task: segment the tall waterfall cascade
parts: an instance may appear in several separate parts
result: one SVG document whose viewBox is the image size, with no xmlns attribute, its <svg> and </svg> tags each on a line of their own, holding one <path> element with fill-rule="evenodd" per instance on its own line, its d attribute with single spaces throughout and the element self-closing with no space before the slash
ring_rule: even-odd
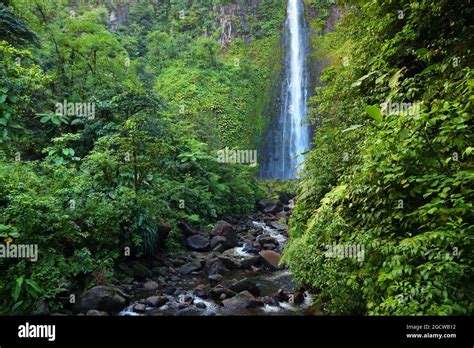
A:
<svg viewBox="0 0 474 348">
<path fill-rule="evenodd" d="M 308 44 L 305 22 L 303 0 L 288 0 L 287 7 L 287 17 L 285 23 L 285 35 L 284 39 L 285 49 L 284 76 L 281 89 L 281 107 L 278 121 L 272 124 L 266 143 L 266 157 L 262 165 L 260 176 L 264 178 L 292 179 L 296 177 L 296 171 L 301 168 L 304 157 L 303 153 L 309 149 L 310 136 L 309 127 L 305 120 L 307 112 L 308 82 L 308 71 L 307 66 Z"/>
</svg>

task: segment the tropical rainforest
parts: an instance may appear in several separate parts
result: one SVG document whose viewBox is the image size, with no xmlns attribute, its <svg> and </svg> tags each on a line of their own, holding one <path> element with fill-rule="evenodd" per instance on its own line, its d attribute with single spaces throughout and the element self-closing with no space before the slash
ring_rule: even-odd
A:
<svg viewBox="0 0 474 348">
<path fill-rule="evenodd" d="M 306 119 L 313 138 L 296 180 L 267 180 L 259 176 L 259 163 L 221 163 L 216 153 L 222 149 L 258 149 L 258 159 L 272 155 L 261 151 L 278 106 L 285 47 L 282 37 L 288 4 L 282 0 L 0 0 L 0 214 L 0 314 L 116 314 L 131 302 L 134 312 L 146 312 L 145 305 L 133 302 L 131 293 L 148 290 L 147 306 L 158 308 L 176 294 L 178 310 L 187 311 L 199 301 L 180 289 L 178 278 L 207 276 L 194 290 L 194 295 L 213 299 L 225 308 L 278 306 L 278 301 L 307 304 L 304 314 L 401 315 L 469 315 L 474 313 L 473 140 L 473 8 L 470 1 L 434 0 L 303 0 L 309 51 L 311 88 Z M 250 277 L 251 272 L 262 274 L 264 267 L 291 274 L 295 289 L 270 294 Z M 327 257 L 327 245 L 362 245 L 364 257 Z M 6 250 L 13 245 L 38 245 L 37 260 L 7 256 Z M 287 242 L 283 250 L 279 236 L 263 236 L 259 218 L 285 235 Z M 248 239 L 250 247 L 238 258 L 228 253 Z M 246 278 L 228 285 L 225 278 L 233 272 L 244 272 Z"/>
</svg>

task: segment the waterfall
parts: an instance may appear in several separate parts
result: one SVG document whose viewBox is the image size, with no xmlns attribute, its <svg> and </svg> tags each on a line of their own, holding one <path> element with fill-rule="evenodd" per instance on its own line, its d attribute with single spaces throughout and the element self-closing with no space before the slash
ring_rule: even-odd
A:
<svg viewBox="0 0 474 348">
<path fill-rule="evenodd" d="M 281 106 L 278 121 L 272 124 L 266 142 L 266 159 L 262 165 L 260 176 L 264 178 L 278 178 L 283 179 L 296 178 L 296 167 L 303 162 L 305 156 L 300 154 L 309 149 L 309 127 L 304 121 L 307 111 L 306 105 L 307 99 L 308 74 L 307 69 L 307 58 L 308 48 L 304 17 L 304 9 L 303 0 L 288 0 L 287 7 L 287 18 L 285 22 L 285 52 L 284 77 L 281 90 Z"/>
</svg>

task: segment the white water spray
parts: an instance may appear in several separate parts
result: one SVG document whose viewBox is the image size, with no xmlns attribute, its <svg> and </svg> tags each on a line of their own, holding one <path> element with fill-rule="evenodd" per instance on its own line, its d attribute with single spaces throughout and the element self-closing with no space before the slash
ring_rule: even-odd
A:
<svg viewBox="0 0 474 348">
<path fill-rule="evenodd" d="M 262 167 L 261 178 L 280 178 L 284 179 L 296 177 L 297 166 L 303 162 L 305 156 L 301 154 L 309 149 L 309 126 L 305 123 L 307 95 L 308 76 L 307 69 L 307 37 L 305 28 L 303 0 L 287 0 L 287 18 L 285 24 L 285 45 L 286 49 L 285 74 L 281 91 L 281 108 L 278 123 L 274 124 L 268 139 L 268 152 L 266 161 Z"/>
</svg>

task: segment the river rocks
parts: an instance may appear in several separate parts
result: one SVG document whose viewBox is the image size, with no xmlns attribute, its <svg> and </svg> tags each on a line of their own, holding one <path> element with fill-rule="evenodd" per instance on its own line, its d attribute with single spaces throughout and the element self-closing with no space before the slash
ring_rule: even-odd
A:
<svg viewBox="0 0 474 348">
<path fill-rule="evenodd" d="M 180 267 L 184 265 L 187 261 L 180 258 L 176 258 L 178 259 L 173 259 L 171 260 L 172 266 L 180 268 L 178 267 Z"/>
<path fill-rule="evenodd" d="M 278 191 L 276 192 L 280 201 L 281 202 L 286 205 L 287 204 L 289 203 L 290 199 L 292 199 L 297 194 L 293 193 L 289 193 L 281 191 Z"/>
<path fill-rule="evenodd" d="M 180 269 L 180 274 L 183 275 L 187 275 L 193 272 L 198 271 L 202 268 L 201 263 L 199 262 L 194 261 L 183 265 Z"/>
<path fill-rule="evenodd" d="M 257 254 L 259 253 L 262 247 L 261 247 L 260 243 L 256 242 L 252 242 L 254 243 L 246 243 L 243 248 L 243 251 L 248 253 Z"/>
<path fill-rule="evenodd" d="M 168 295 L 172 295 L 176 292 L 177 288 L 173 286 L 169 286 L 167 287 L 163 290 L 164 295 L 165 294 Z"/>
<path fill-rule="evenodd" d="M 239 293 L 243 291 L 247 291 L 251 293 L 251 294 L 255 296 L 259 296 L 260 294 L 260 290 L 256 284 L 250 280 L 246 278 L 243 279 L 233 283 L 229 288 L 233 291 L 237 293 Z"/>
<path fill-rule="evenodd" d="M 240 260 L 240 267 L 243 269 L 250 269 L 260 261 L 260 257 L 256 255 L 257 256 L 249 256 L 245 257 Z"/>
<path fill-rule="evenodd" d="M 151 306 L 156 307 L 160 307 L 167 303 L 169 301 L 167 297 L 163 296 L 151 296 L 146 299 L 146 303 Z"/>
<path fill-rule="evenodd" d="M 263 213 L 270 214 L 274 214 L 279 212 L 282 211 L 283 207 L 280 201 L 276 200 L 267 199 L 263 199 L 258 202 L 258 207 Z"/>
<path fill-rule="evenodd" d="M 224 252 L 227 249 L 224 246 L 224 244 L 219 244 L 213 249 L 212 250 L 213 252 L 220 253 Z"/>
<path fill-rule="evenodd" d="M 207 251 L 209 248 L 210 244 L 209 240 L 205 237 L 200 235 L 194 235 L 192 236 L 187 238 L 186 242 L 186 246 L 191 250 L 198 251 Z"/>
<path fill-rule="evenodd" d="M 278 306 L 279 304 L 279 303 L 275 298 L 270 296 L 267 296 L 263 298 L 264 305 L 265 304 L 273 306 Z"/>
<path fill-rule="evenodd" d="M 186 303 L 186 304 L 190 305 L 194 302 L 194 298 L 187 294 L 183 293 L 179 296 L 180 298 L 180 304 Z"/>
<path fill-rule="evenodd" d="M 262 258 L 262 260 L 265 264 L 271 268 L 275 269 L 275 270 L 279 268 L 279 263 L 281 256 L 279 253 L 271 250 L 262 250 L 259 254 Z"/>
<path fill-rule="evenodd" d="M 157 282 L 153 281 L 147 281 L 143 286 L 146 291 L 154 291 L 158 289 L 159 288 L 159 284 Z"/>
<path fill-rule="evenodd" d="M 225 255 L 219 255 L 218 258 L 223 264 L 226 268 L 231 269 L 236 269 L 240 268 L 240 261 L 236 258 L 231 256 Z"/>
<path fill-rule="evenodd" d="M 96 286 L 86 291 L 81 297 L 79 303 L 79 307 L 80 311 L 86 312 L 92 309 L 108 312 L 106 313 L 117 313 L 125 307 L 127 301 L 124 297 L 120 296 L 118 291 L 115 288 L 107 286 Z"/>
<path fill-rule="evenodd" d="M 278 247 L 279 243 L 276 239 L 269 235 L 262 235 L 264 236 L 259 236 L 257 239 L 263 250 L 276 250 Z"/>
<path fill-rule="evenodd" d="M 224 298 L 229 298 L 235 296 L 236 293 L 233 291 L 229 289 L 222 286 L 223 285 L 219 285 L 215 287 L 211 289 L 210 288 L 209 294 L 212 298 L 217 299 L 222 299 L 222 295 L 224 295 L 223 299 Z"/>
<path fill-rule="evenodd" d="M 225 238 L 226 239 L 225 243 L 221 243 L 226 249 L 234 247 L 239 245 L 238 244 L 237 235 L 233 226 L 225 221 L 219 221 L 214 227 L 211 232 L 212 237 L 220 236 Z"/>
<path fill-rule="evenodd" d="M 126 275 L 132 277 L 133 277 L 133 272 L 132 268 L 128 266 L 124 263 L 121 263 L 117 265 L 117 268 Z"/>
<path fill-rule="evenodd" d="M 208 277 L 209 283 L 210 281 L 211 286 L 214 286 L 220 283 L 224 278 L 222 275 L 218 274 L 212 274 L 214 275 L 209 275 Z"/>
<path fill-rule="evenodd" d="M 218 253 L 217 257 L 224 265 L 227 268 L 231 270 L 236 269 L 248 269 L 252 266 L 259 262 L 260 256 L 251 256 L 236 254 L 235 249 L 230 249 L 223 252 L 220 256 Z"/>
<path fill-rule="evenodd" d="M 193 226 L 183 221 L 178 224 L 178 227 L 184 232 L 185 236 L 190 236 L 194 235 L 199 234 L 199 230 Z"/>
<path fill-rule="evenodd" d="M 273 200 L 262 200 L 259 205 L 261 211 L 245 216 L 225 216 L 208 231 L 186 224 L 179 225 L 185 234 L 187 251 L 165 256 L 156 256 L 149 259 L 145 265 L 152 267 L 152 271 L 135 261 L 124 263 L 126 272 L 120 272 L 117 278 L 121 283 L 121 290 L 125 287 L 124 280 L 127 276 L 133 279 L 131 283 L 127 280 L 126 292 L 141 296 L 130 309 L 144 315 L 205 315 L 228 314 L 264 314 L 254 308 L 266 305 L 277 306 L 283 302 L 297 305 L 304 302 L 304 292 L 297 289 L 292 292 L 288 292 L 294 285 L 288 272 L 277 273 L 274 281 L 268 271 L 278 269 L 281 255 L 285 242 L 288 219 L 291 213 L 283 212 L 284 203 L 289 203 L 286 196 L 280 202 Z M 287 312 L 294 311 L 296 306 L 283 306 L 277 311 Z M 225 277 L 231 273 L 237 280 Z M 105 311 L 100 308 L 90 308 L 98 312 Z M 277 293 L 278 285 L 286 291 L 281 290 Z M 269 293 L 273 294 L 263 297 L 258 297 Z M 266 285 L 260 289 L 259 283 Z M 144 288 L 153 292 L 145 292 Z"/>
<path fill-rule="evenodd" d="M 276 239 L 269 235 L 263 235 L 259 237 L 258 236 L 257 240 L 261 246 L 265 246 L 263 245 L 267 244 L 280 245 Z"/>
<path fill-rule="evenodd" d="M 206 259 L 206 255 L 200 252 L 198 252 L 192 251 L 194 252 L 190 252 L 189 257 L 187 261 L 192 262 L 197 262 L 203 265 Z"/>
<path fill-rule="evenodd" d="M 288 294 L 281 289 L 280 288 L 274 297 L 277 301 L 282 302 L 288 302 L 290 297 L 289 294 Z"/>
<path fill-rule="evenodd" d="M 152 268 L 152 272 L 154 276 L 166 276 L 167 274 L 167 268 L 162 266 L 163 267 L 156 267 Z"/>
<path fill-rule="evenodd" d="M 125 285 L 130 285 L 134 282 L 134 278 L 130 277 L 126 277 L 120 282 Z"/>
<path fill-rule="evenodd" d="M 303 303 L 305 298 L 305 295 L 304 288 L 300 288 L 294 292 L 292 297 L 290 297 L 290 299 L 293 303 L 298 305 Z"/>
<path fill-rule="evenodd" d="M 264 305 L 262 300 L 255 297 L 248 291 L 243 291 L 229 299 L 226 299 L 222 301 L 223 308 L 225 312 L 238 312 L 247 309 L 251 308 L 260 307 Z"/>
<path fill-rule="evenodd" d="M 207 298 L 209 294 L 209 286 L 207 286 L 203 284 L 199 284 L 193 291 L 193 294 L 196 296 L 203 298 Z"/>
<path fill-rule="evenodd" d="M 130 264 L 130 265 L 132 272 L 132 277 L 138 280 L 144 280 L 153 276 L 153 274 L 151 270 L 147 267 L 139 262 L 135 261 Z"/>
<path fill-rule="evenodd" d="M 282 224 L 274 221 L 269 223 L 271 224 L 270 225 L 274 228 L 279 231 L 283 231 L 288 230 L 288 226 L 286 224 Z"/>
<path fill-rule="evenodd" d="M 191 304 L 185 302 L 183 303 L 179 303 L 178 305 L 178 309 L 180 310 L 188 308 L 190 305 Z M 184 313 L 183 311 L 182 313 Z"/>
<path fill-rule="evenodd" d="M 207 305 L 203 302 L 199 302 L 195 304 L 196 307 L 202 309 L 208 308 L 207 307 Z"/>
<path fill-rule="evenodd" d="M 105 311 L 100 311 L 92 309 L 88 311 L 87 310 L 86 316 L 108 316 L 108 313 L 104 312 Z"/>
<path fill-rule="evenodd" d="M 210 249 L 214 251 L 223 251 L 229 248 L 230 248 L 229 244 L 227 240 L 224 236 L 214 236 L 211 240 L 210 245 Z M 219 247 L 222 247 L 218 250 L 215 250 Z"/>
<path fill-rule="evenodd" d="M 204 315 L 204 310 L 199 307 L 195 306 L 196 307 L 190 306 L 188 305 L 190 304 L 181 304 L 178 308 L 180 309 L 178 313 L 178 315 L 183 316 L 200 316 Z"/>
<path fill-rule="evenodd" d="M 289 217 L 289 213 L 283 210 L 284 211 L 278 212 L 276 215 L 275 213 L 275 217 L 280 221 L 283 220 L 288 221 Z"/>
<path fill-rule="evenodd" d="M 213 236 L 222 235 L 220 236 L 225 236 L 225 234 L 227 234 L 233 231 L 234 231 L 234 227 L 232 225 L 225 221 L 221 220 L 222 221 L 218 221 L 211 231 L 211 235 Z"/>
<path fill-rule="evenodd" d="M 222 262 L 222 261 L 217 258 L 208 258 L 206 261 L 205 268 L 204 266 L 205 272 L 209 275 L 214 275 L 216 274 L 225 275 L 229 273 L 229 271 Z"/>
<path fill-rule="evenodd" d="M 145 312 L 146 308 L 146 305 L 141 303 L 138 303 L 133 306 L 133 311 L 138 313 L 142 313 Z"/>
</svg>

